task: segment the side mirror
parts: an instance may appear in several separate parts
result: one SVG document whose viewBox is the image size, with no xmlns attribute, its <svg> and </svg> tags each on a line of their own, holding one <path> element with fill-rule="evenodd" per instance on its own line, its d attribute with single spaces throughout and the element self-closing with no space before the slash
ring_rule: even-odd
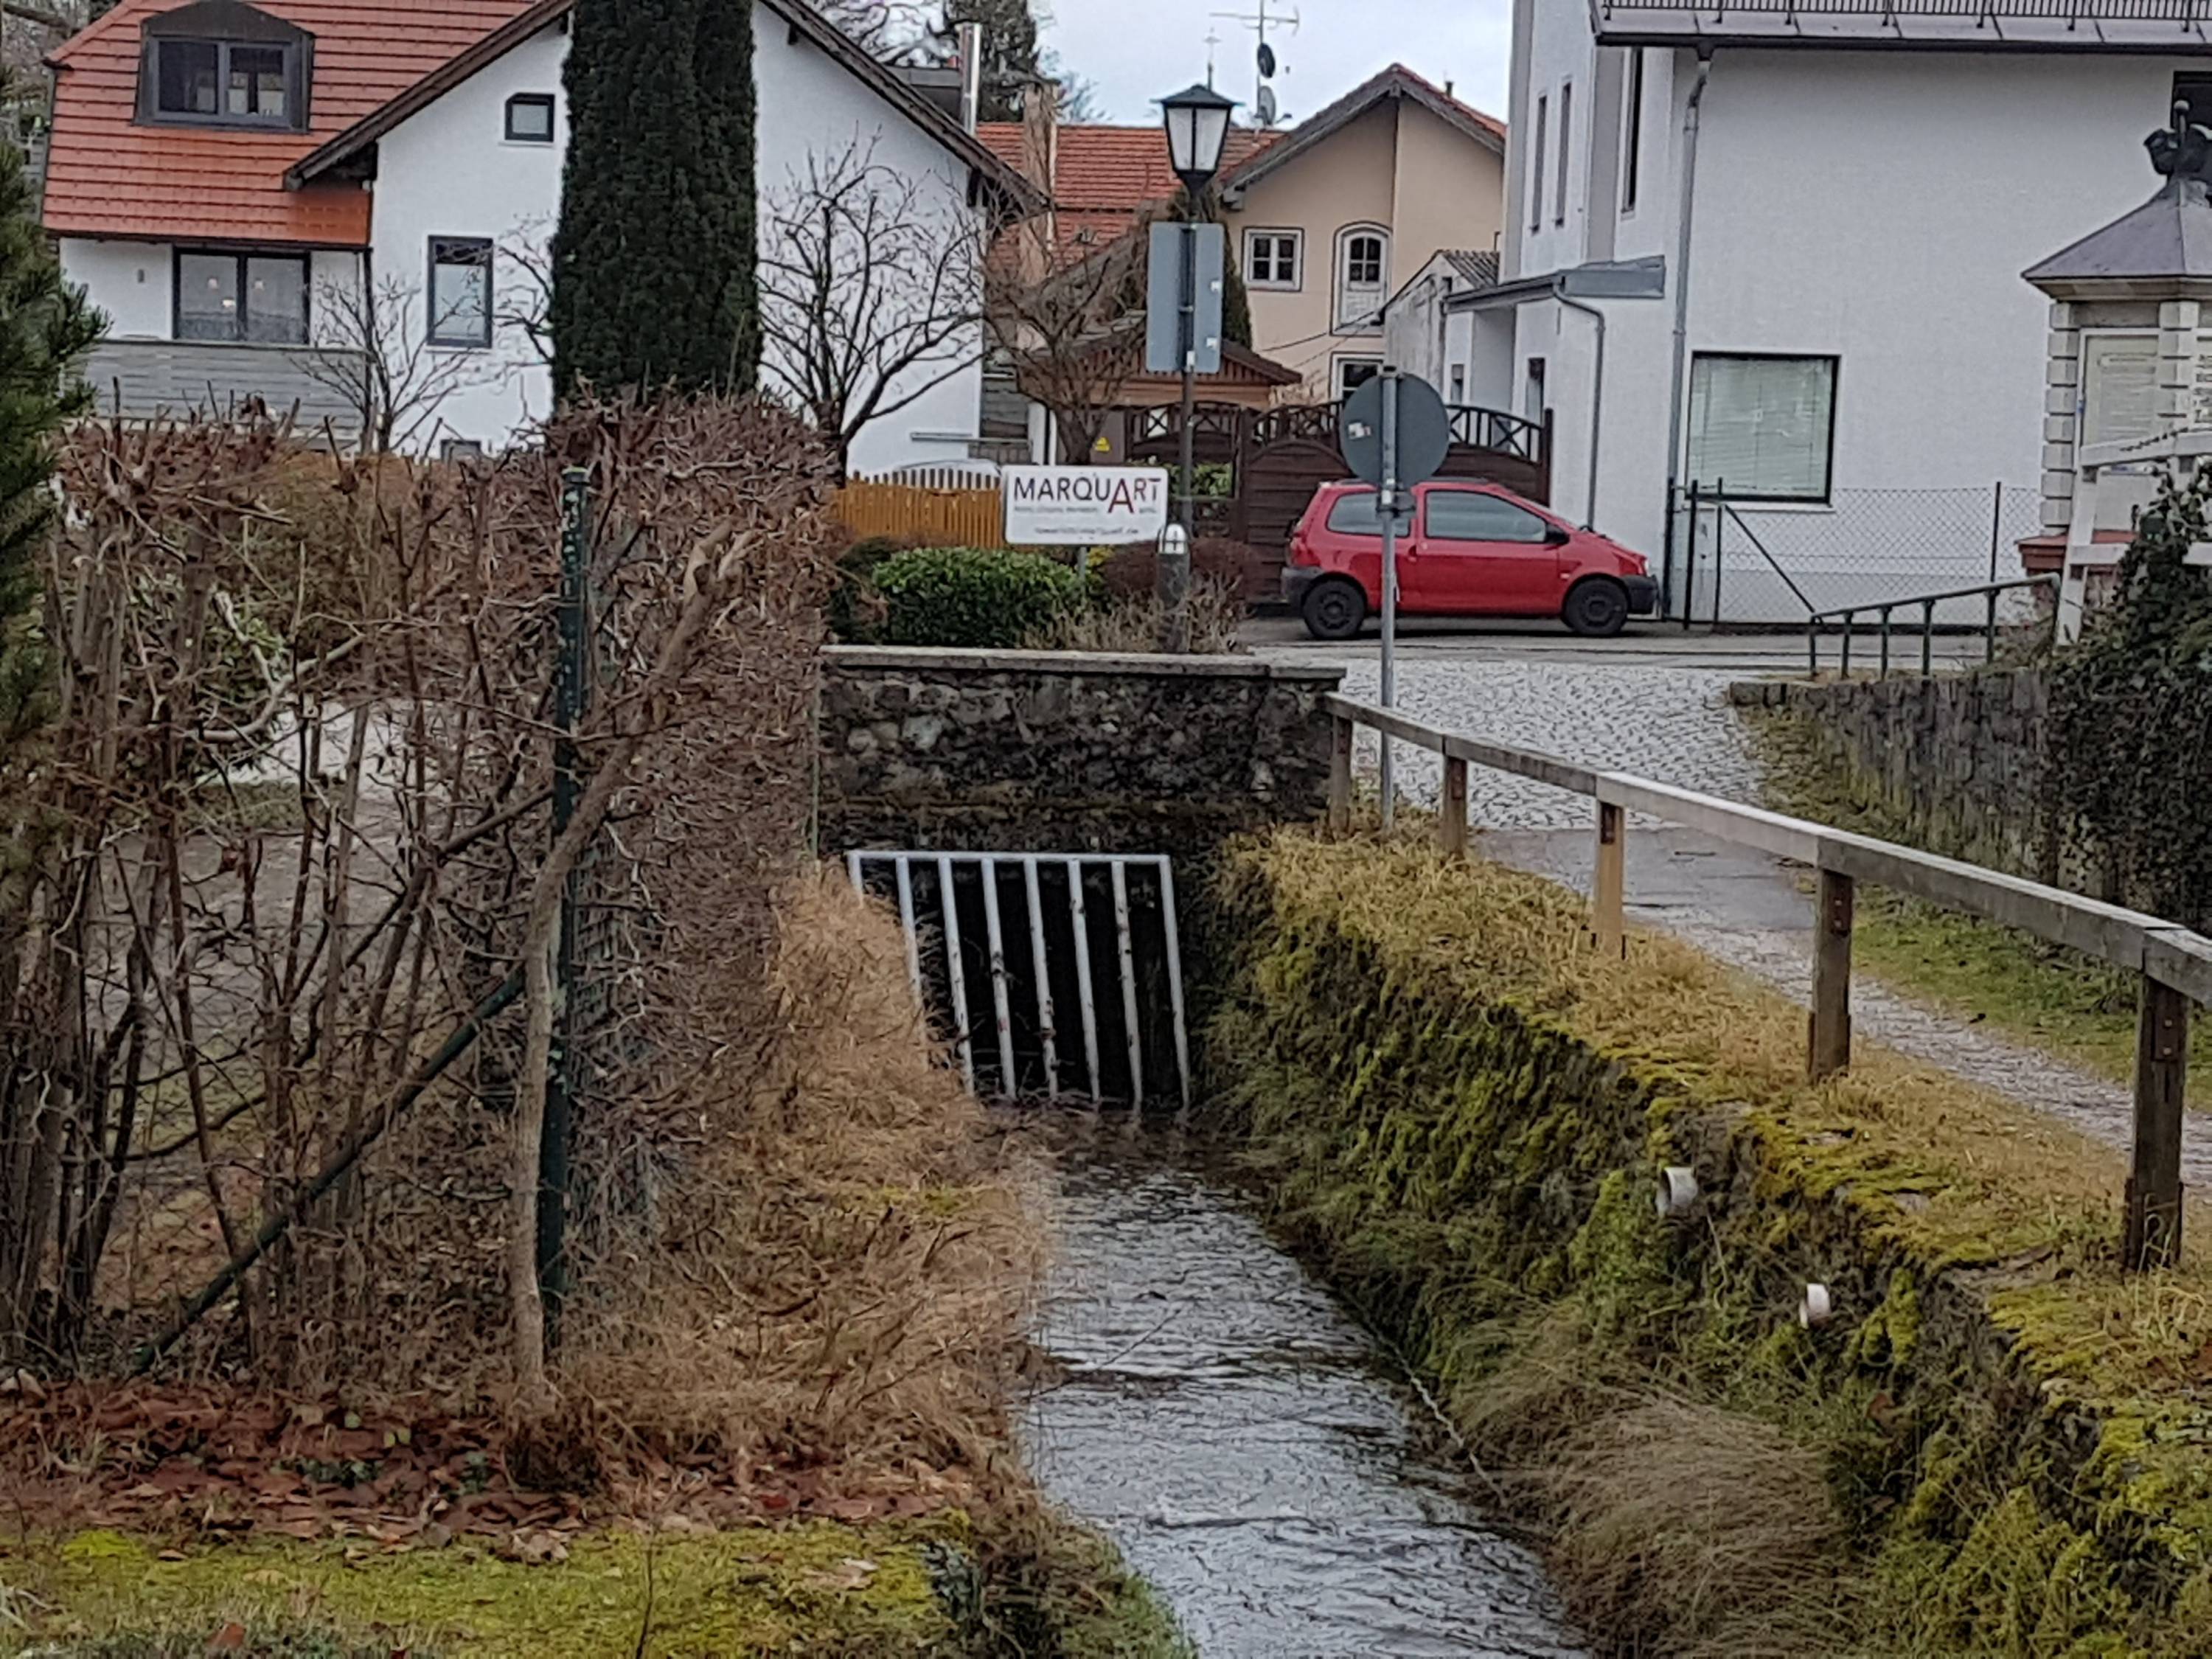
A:
<svg viewBox="0 0 2212 1659">
<path fill-rule="evenodd" d="M 1571 532 L 1564 527 L 1552 524 L 1547 529 L 1544 540 L 1547 545 L 1555 546 L 1565 545 L 1571 540 Z"/>
</svg>

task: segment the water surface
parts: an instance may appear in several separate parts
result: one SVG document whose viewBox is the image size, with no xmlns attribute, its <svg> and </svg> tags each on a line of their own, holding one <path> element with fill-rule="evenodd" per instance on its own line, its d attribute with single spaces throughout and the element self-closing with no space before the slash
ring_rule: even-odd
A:
<svg viewBox="0 0 2212 1659">
<path fill-rule="evenodd" d="M 1533 1554 L 1484 1522 L 1484 1489 L 1367 1334 L 1261 1228 L 1199 1153 L 1164 1136 L 1132 1133 L 1109 1119 L 1072 1137 L 1060 1158 L 1060 1261 L 1048 1286 L 1037 1341 L 1066 1371 L 1030 1407 L 1024 1436 L 1034 1469 L 1054 1498 L 1109 1534 L 1166 1601 L 1207 1659 L 1322 1659 L 1325 1656 L 1499 1656 L 1503 1659 L 1565 1659 L 1582 1653 Z"/>
</svg>

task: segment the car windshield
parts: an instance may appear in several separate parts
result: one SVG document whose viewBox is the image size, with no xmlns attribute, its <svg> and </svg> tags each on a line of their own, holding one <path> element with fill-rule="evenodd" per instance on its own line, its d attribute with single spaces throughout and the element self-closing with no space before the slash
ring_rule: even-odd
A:
<svg viewBox="0 0 2212 1659">
<path fill-rule="evenodd" d="M 1369 489 L 1340 495 L 1331 507 L 1327 522 L 1327 529 L 1334 534 L 1380 538 L 1382 532 L 1382 515 L 1378 508 L 1379 492 Z M 1410 528 L 1410 514 L 1397 514 L 1398 533 L 1407 534 Z"/>
</svg>

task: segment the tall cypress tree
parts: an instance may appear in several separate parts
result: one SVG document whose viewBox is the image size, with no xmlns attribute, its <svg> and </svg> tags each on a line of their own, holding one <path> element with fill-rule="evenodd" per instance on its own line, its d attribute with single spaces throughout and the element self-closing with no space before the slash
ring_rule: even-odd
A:
<svg viewBox="0 0 2212 1659">
<path fill-rule="evenodd" d="M 45 675 L 45 658 L 27 629 L 38 603 L 37 554 L 52 520 L 53 441 L 66 422 L 90 410 L 94 395 L 76 373 L 76 362 L 105 332 L 106 319 L 79 289 L 64 282 L 38 217 L 36 197 L 17 146 L 0 140 L 0 748 L 18 732 Z"/>
<path fill-rule="evenodd" d="M 556 392 L 566 398 L 585 381 L 603 391 L 672 386 L 686 392 L 744 392 L 757 385 L 760 340 L 757 273 L 753 41 L 750 0 L 579 0 L 564 76 L 571 121 L 560 223 L 555 238 L 550 313 Z"/>
</svg>

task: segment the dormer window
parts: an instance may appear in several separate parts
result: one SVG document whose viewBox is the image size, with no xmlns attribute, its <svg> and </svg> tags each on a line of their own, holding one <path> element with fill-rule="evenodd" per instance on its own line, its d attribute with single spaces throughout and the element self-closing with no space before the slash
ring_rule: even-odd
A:
<svg viewBox="0 0 2212 1659">
<path fill-rule="evenodd" d="M 151 18 L 146 25 L 141 76 L 140 119 L 149 122 L 305 130 L 310 37 L 290 24 L 234 0 L 204 0 Z"/>
</svg>

